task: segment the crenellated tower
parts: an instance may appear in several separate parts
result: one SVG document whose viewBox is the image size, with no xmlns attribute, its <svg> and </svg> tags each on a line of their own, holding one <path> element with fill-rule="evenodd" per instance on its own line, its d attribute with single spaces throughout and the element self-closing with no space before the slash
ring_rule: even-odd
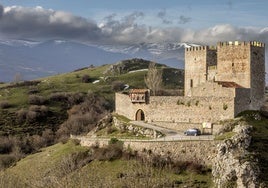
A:
<svg viewBox="0 0 268 188">
<path fill-rule="evenodd" d="M 210 81 L 226 85 L 232 85 L 232 87 L 236 87 L 250 89 L 249 109 L 255 110 L 259 109 L 263 102 L 265 89 L 265 44 L 260 42 L 253 41 L 249 42 L 240 42 L 237 41 L 233 42 L 219 42 L 216 48 L 214 47 L 203 46 L 186 48 L 185 51 L 185 96 L 192 96 L 192 88 L 196 88 L 201 84 Z"/>
<path fill-rule="evenodd" d="M 186 48 L 185 51 L 185 96 L 190 96 L 191 94 L 191 88 L 195 87 L 211 79 L 208 74 L 209 68 L 210 67 L 214 66 L 215 67 L 217 63 L 217 56 L 216 49 L 215 47 L 203 46 L 197 46 L 199 47 L 194 47 Z"/>
<path fill-rule="evenodd" d="M 250 100 L 252 109 L 258 109 L 263 101 L 265 89 L 265 44 L 260 42 L 240 42 L 236 41 L 234 42 L 219 42 L 217 45 L 217 61 L 218 63 L 217 68 L 217 72 L 216 81 L 234 82 L 244 88 L 249 88 L 251 92 L 251 96 Z"/>
</svg>

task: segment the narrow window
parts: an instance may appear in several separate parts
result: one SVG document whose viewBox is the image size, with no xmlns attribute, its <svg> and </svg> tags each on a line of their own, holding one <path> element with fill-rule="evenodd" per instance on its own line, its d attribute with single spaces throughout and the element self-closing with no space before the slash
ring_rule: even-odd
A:
<svg viewBox="0 0 268 188">
<path fill-rule="evenodd" d="M 192 89 L 193 85 L 193 80 L 191 78 L 190 82 L 190 86 Z"/>
</svg>

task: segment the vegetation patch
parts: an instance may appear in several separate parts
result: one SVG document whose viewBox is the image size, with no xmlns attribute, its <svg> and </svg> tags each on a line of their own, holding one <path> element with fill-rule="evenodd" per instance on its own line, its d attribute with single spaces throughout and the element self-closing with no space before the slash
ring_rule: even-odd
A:
<svg viewBox="0 0 268 188">
<path fill-rule="evenodd" d="M 33 185 L 43 187 L 86 187 L 90 186 L 99 187 L 145 187 L 153 187 L 157 185 L 159 187 L 174 187 L 178 186 L 189 187 L 211 187 L 212 183 L 209 169 L 204 168 L 200 165 L 196 165 L 192 162 L 180 162 L 176 163 L 167 161 L 158 156 L 154 156 L 151 152 L 150 158 L 145 157 L 149 154 L 140 155 L 130 149 L 123 150 L 121 143 L 114 139 L 112 139 L 109 145 L 103 148 L 99 147 L 86 148 L 78 145 L 74 142 L 70 141 L 65 144 L 57 144 L 53 146 L 45 148 L 41 152 L 31 155 L 20 161 L 16 165 L 0 174 L 0 185 L 5 185 L 5 187 L 30 187 Z"/>
<path fill-rule="evenodd" d="M 234 136 L 235 134 L 235 132 L 227 132 L 223 133 L 219 135 L 215 136 L 215 140 L 223 140 L 228 139 Z"/>
</svg>

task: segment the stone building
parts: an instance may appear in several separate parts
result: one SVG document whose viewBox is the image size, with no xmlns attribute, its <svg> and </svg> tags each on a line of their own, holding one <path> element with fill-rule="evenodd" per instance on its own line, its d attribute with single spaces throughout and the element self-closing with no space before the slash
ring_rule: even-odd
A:
<svg viewBox="0 0 268 188">
<path fill-rule="evenodd" d="M 123 115 L 132 120 L 139 120 L 151 122 L 195 123 L 211 122 L 215 122 L 219 120 L 232 119 L 241 112 L 247 110 L 259 110 L 264 101 L 265 83 L 265 47 L 264 43 L 256 42 L 219 42 L 216 47 L 204 46 L 185 48 L 185 77 L 184 96 L 149 96 L 148 90 L 132 90 L 129 95 L 116 93 L 116 100 L 115 109 L 116 113 Z"/>
</svg>

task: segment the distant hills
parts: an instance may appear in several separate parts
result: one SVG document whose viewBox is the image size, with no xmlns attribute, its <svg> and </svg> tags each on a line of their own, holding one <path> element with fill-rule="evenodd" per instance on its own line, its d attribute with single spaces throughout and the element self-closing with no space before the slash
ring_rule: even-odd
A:
<svg viewBox="0 0 268 188">
<path fill-rule="evenodd" d="M 109 45 L 101 46 L 84 44 L 71 41 L 51 40 L 43 42 L 39 42 L 26 40 L 12 40 L 6 41 L 2 40 L 0 43 L 0 82 L 10 82 L 14 81 L 15 77 L 25 80 L 30 80 L 60 73 L 68 72 L 82 67 L 86 67 L 91 65 L 95 66 L 114 63 L 125 59 L 136 58 L 141 58 L 156 61 L 159 63 L 165 64 L 172 67 L 180 68 L 184 68 L 184 47 L 190 45 L 185 43 L 168 43 L 158 44 L 154 43 L 146 44 L 145 43 L 125 46 L 117 46 Z"/>
<path fill-rule="evenodd" d="M 25 40 L 0 40 L 0 82 L 11 82 L 18 79 L 25 80 L 32 80 L 38 78 L 72 71 L 80 68 L 87 67 L 91 65 L 97 66 L 107 64 L 112 64 L 123 60 L 135 58 L 140 58 L 153 61 L 173 67 L 181 69 L 184 68 L 184 47 L 197 46 L 197 44 L 179 43 L 144 43 L 129 45 L 92 45 L 80 43 L 72 41 L 54 40 L 50 40 L 42 42 Z M 268 59 L 268 54 L 266 51 L 266 59 Z M 266 71 L 268 71 L 268 66 L 266 66 Z M 267 77 L 265 82 L 268 82 Z"/>
</svg>

